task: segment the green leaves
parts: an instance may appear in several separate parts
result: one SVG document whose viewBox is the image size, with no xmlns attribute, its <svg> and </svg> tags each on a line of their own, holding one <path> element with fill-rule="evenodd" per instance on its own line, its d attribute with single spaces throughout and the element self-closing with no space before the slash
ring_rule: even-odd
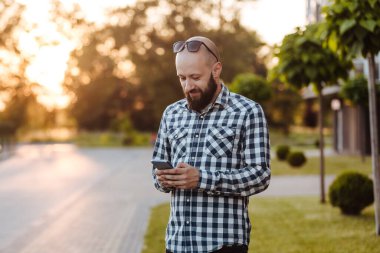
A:
<svg viewBox="0 0 380 253">
<path fill-rule="evenodd" d="M 372 8 L 375 8 L 376 3 L 378 3 L 378 0 L 368 0 L 369 3 Z"/>
<path fill-rule="evenodd" d="M 378 42 L 380 39 L 380 0 L 352 0 L 348 1 L 332 0 L 330 5 L 329 5 L 323 9 L 327 26 L 326 28 L 327 34 L 327 39 L 329 42 L 331 37 L 336 38 L 337 44 L 329 43 L 331 49 L 340 53 L 348 57 L 355 57 L 357 52 L 360 52 L 364 57 L 369 53 L 376 55 L 380 50 L 380 43 Z"/>
<path fill-rule="evenodd" d="M 265 79 L 261 77 L 251 73 L 247 73 L 243 74 L 240 74 L 235 77 L 230 87 L 231 91 L 238 93 L 247 97 L 261 104 L 270 98 L 272 93 L 271 88 Z"/>
<path fill-rule="evenodd" d="M 375 28 L 377 24 L 375 20 L 361 20 L 359 23 L 361 26 L 371 32 L 374 32 Z"/>
<path fill-rule="evenodd" d="M 345 33 L 354 26 L 355 26 L 356 22 L 354 19 L 349 19 L 351 20 L 344 20 L 340 26 L 340 34 L 343 35 Z"/>
<path fill-rule="evenodd" d="M 276 55 L 279 60 L 278 64 L 273 71 L 275 72 L 280 79 L 298 88 L 312 84 L 317 84 L 325 83 L 330 84 L 335 82 L 340 78 L 345 78 L 347 75 L 348 63 L 342 60 L 329 48 L 324 47 L 321 37 L 321 29 L 324 24 L 320 24 L 316 25 L 309 25 L 303 30 L 299 29 L 295 33 L 287 35 L 284 39 L 281 46 L 279 47 L 279 51 Z M 334 39 L 330 39 L 329 43 L 336 43 Z"/>
<path fill-rule="evenodd" d="M 355 104 L 364 105 L 368 106 L 368 94 L 367 81 L 365 77 L 363 76 L 359 76 L 357 77 L 349 80 L 342 85 L 341 88 L 340 94 L 343 98 L 348 100 Z"/>
</svg>

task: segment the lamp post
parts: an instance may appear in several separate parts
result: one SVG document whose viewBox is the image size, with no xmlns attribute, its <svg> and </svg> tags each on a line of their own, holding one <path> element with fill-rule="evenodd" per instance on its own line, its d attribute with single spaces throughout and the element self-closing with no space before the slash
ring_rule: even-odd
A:
<svg viewBox="0 0 380 253">
<path fill-rule="evenodd" d="M 331 108 L 334 112 L 334 145 L 335 149 L 339 154 L 343 149 L 343 116 L 341 108 L 342 107 L 341 102 L 341 100 L 337 98 L 333 98 L 331 102 Z"/>
</svg>

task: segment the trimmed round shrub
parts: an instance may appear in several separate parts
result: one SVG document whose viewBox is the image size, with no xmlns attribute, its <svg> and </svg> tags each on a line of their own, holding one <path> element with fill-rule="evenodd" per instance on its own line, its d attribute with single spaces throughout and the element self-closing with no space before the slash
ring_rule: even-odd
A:
<svg viewBox="0 0 380 253">
<path fill-rule="evenodd" d="M 293 167 L 300 167 L 306 163 L 306 158 L 303 152 L 297 151 L 293 152 L 290 152 L 287 157 L 287 162 Z"/>
<path fill-rule="evenodd" d="M 278 160 L 282 160 L 280 161 L 286 160 L 287 157 L 290 151 L 290 147 L 287 145 L 279 145 L 276 150 L 276 155 Z"/>
<path fill-rule="evenodd" d="M 348 215 L 359 215 L 364 208 L 372 204 L 374 200 L 373 189 L 373 183 L 371 179 L 367 176 L 357 172 L 345 172 L 337 177 L 329 187 L 329 197 L 330 201 L 333 206 L 339 207 L 342 213 Z"/>
</svg>

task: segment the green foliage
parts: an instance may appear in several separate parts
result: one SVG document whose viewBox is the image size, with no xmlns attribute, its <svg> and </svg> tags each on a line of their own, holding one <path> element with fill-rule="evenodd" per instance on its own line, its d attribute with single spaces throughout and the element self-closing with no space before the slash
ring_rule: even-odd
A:
<svg viewBox="0 0 380 253">
<path fill-rule="evenodd" d="M 348 100 L 354 104 L 368 106 L 368 82 L 366 78 L 362 75 L 360 75 L 350 79 L 343 84 L 341 88 L 340 94 L 343 98 Z M 378 84 L 377 87 L 377 93 L 380 94 L 380 87 Z"/>
<path fill-rule="evenodd" d="M 348 1 L 342 0 L 330 0 L 331 4 L 324 7 L 323 11 L 325 15 L 326 24 L 323 29 L 327 39 L 327 43 L 331 48 L 351 57 L 356 57 L 360 52 L 365 58 L 368 53 L 375 55 L 379 52 L 380 48 L 380 0 L 352 0 Z"/>
<path fill-rule="evenodd" d="M 290 151 L 290 147 L 287 145 L 279 145 L 276 149 L 276 153 L 277 159 L 282 161 L 286 159 Z"/>
<path fill-rule="evenodd" d="M 327 48 L 324 48 L 322 44 L 323 43 L 319 31 L 320 25 L 316 24 L 312 25 L 309 25 L 303 30 L 298 27 L 295 33 L 287 35 L 283 40 L 275 55 L 278 57 L 278 64 L 273 70 L 272 75 L 279 77 L 281 81 L 291 84 L 299 89 L 310 84 L 314 84 L 317 91 L 321 91 L 323 83 L 327 85 L 336 83 L 339 78 L 346 78 L 348 73 L 347 70 L 350 65 L 350 63 L 344 61 L 337 56 L 334 52 Z"/>
<path fill-rule="evenodd" d="M 271 88 L 265 79 L 257 75 L 250 73 L 238 74 L 235 78 L 234 78 L 230 87 L 231 91 L 242 95 L 253 100 L 258 103 L 261 104 L 271 98 Z"/>
<path fill-rule="evenodd" d="M 293 167 L 299 167 L 303 166 L 306 162 L 306 157 L 303 152 L 299 151 L 294 151 L 289 153 L 286 159 L 289 164 Z"/>
<path fill-rule="evenodd" d="M 372 180 L 365 175 L 357 172 L 347 172 L 338 176 L 330 186 L 329 189 L 329 196 L 331 204 L 340 208 L 341 212 L 348 215 L 359 215 L 364 208 L 372 204 L 374 200 L 373 189 L 373 184 Z"/>
</svg>

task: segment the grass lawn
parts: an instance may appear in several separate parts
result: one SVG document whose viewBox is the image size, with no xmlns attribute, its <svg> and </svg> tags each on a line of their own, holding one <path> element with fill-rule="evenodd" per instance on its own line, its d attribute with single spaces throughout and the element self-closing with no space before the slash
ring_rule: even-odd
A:
<svg viewBox="0 0 380 253">
<path fill-rule="evenodd" d="M 317 197 L 252 197 L 250 206 L 251 221 L 253 225 L 251 236 L 250 253 L 365 253 L 380 252 L 380 238 L 375 236 L 374 219 L 374 215 L 373 206 L 364 210 L 361 216 L 355 217 L 341 215 L 339 209 L 333 208 L 328 204 L 324 205 L 319 204 Z M 148 230 L 145 237 L 145 245 L 143 253 L 155 253 L 164 251 L 164 239 L 169 210 L 169 204 L 163 204 L 152 209 L 151 217 Z"/>
<path fill-rule="evenodd" d="M 123 143 L 124 137 L 123 133 L 115 133 L 108 131 L 103 132 L 81 132 L 76 135 L 73 141 L 76 145 L 83 147 L 118 147 L 133 146 L 138 147 L 145 146 L 150 147 L 150 133 L 145 133 L 135 132 L 130 134 L 130 139 L 127 143 Z"/>
<path fill-rule="evenodd" d="M 325 157 L 325 164 L 326 174 L 339 174 L 344 171 L 350 170 L 354 170 L 362 173 L 367 175 L 372 173 L 371 161 L 371 157 L 366 157 L 364 163 L 360 156 L 335 155 L 331 156 Z M 279 161 L 275 156 L 271 161 L 272 175 L 304 175 L 319 174 L 319 157 L 308 157 L 306 164 L 299 168 L 294 168 L 289 165 L 286 161 Z"/>
<path fill-rule="evenodd" d="M 302 150 L 309 149 L 315 149 L 316 147 L 315 143 L 319 139 L 319 135 L 318 128 L 312 129 L 303 128 L 299 128 L 293 127 L 288 135 L 284 135 L 281 131 L 274 129 L 269 129 L 270 139 L 272 149 L 280 145 L 289 145 L 293 149 L 298 149 Z M 332 135 L 330 130 L 325 129 L 324 133 L 324 137 L 326 147 L 332 147 Z"/>
</svg>

